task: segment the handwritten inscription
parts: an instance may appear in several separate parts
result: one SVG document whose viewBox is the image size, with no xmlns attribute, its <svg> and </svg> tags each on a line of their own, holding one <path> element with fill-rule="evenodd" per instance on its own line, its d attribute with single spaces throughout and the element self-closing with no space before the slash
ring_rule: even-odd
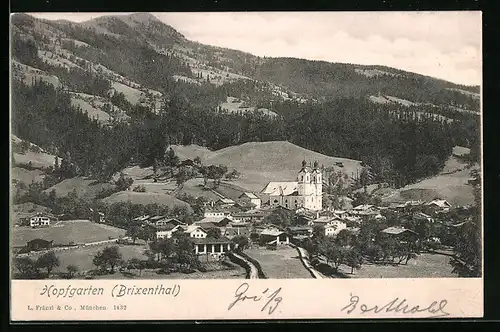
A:
<svg viewBox="0 0 500 332">
<path fill-rule="evenodd" d="M 257 295 L 251 295 L 247 293 L 249 289 L 249 283 L 243 283 L 236 289 L 235 294 L 235 299 L 228 307 L 228 311 L 232 309 L 237 303 L 241 303 L 245 301 L 255 303 L 264 303 L 261 308 L 261 312 L 267 309 L 270 316 L 278 307 L 282 300 L 282 296 L 278 296 L 281 291 L 281 287 L 276 290 L 272 292 L 267 288 Z"/>
<path fill-rule="evenodd" d="M 350 296 L 350 303 L 344 307 L 343 307 L 341 311 L 345 311 L 348 315 L 358 309 L 361 314 L 372 313 L 378 314 L 382 312 L 391 313 L 391 312 L 409 315 L 424 312 L 431 314 L 428 318 L 444 317 L 450 315 L 444 310 L 448 302 L 444 299 L 440 301 L 434 301 L 427 305 L 412 305 L 408 303 L 406 299 L 401 299 L 397 297 L 384 305 L 376 305 L 370 306 L 360 302 L 360 297 L 351 293 Z"/>
</svg>

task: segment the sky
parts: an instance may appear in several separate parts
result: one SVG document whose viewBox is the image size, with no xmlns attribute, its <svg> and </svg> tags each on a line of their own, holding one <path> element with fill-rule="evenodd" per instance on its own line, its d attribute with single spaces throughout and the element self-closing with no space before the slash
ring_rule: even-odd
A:
<svg viewBox="0 0 500 332">
<path fill-rule="evenodd" d="M 482 42 L 481 13 L 477 11 L 453 12 L 243 12 L 233 13 L 229 12 L 153 13 L 158 19 L 171 26 L 191 40 L 206 44 L 240 50 L 260 56 L 275 57 L 293 57 L 306 59 L 369 65 L 383 65 L 444 79 L 455 83 L 469 85 L 480 85 L 482 81 Z M 64 19 L 76 22 L 80 22 L 111 13 L 45 13 L 31 15 L 48 19 Z"/>
</svg>

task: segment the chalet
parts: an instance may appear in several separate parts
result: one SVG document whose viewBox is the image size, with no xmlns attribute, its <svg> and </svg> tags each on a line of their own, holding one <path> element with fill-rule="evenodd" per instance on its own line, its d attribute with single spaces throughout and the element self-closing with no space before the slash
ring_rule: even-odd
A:
<svg viewBox="0 0 500 332">
<path fill-rule="evenodd" d="M 181 229 L 181 225 L 175 225 L 171 223 L 169 223 L 169 224 L 156 227 L 156 238 L 159 239 L 167 238 L 171 238 L 173 234 Z"/>
<path fill-rule="evenodd" d="M 450 203 L 445 200 L 440 199 L 436 199 L 432 201 L 425 204 L 426 210 L 426 212 L 434 213 L 443 212 L 448 212 L 452 206 Z"/>
<path fill-rule="evenodd" d="M 232 220 L 226 217 L 208 217 L 194 223 L 196 225 L 202 226 L 207 223 L 212 224 L 218 227 L 224 227 L 226 226 L 234 220 Z"/>
<path fill-rule="evenodd" d="M 429 222 L 434 222 L 434 219 L 430 216 L 429 215 L 422 212 L 418 212 L 414 214 L 413 213 L 413 218 L 414 218 L 418 220 L 425 220 Z"/>
<path fill-rule="evenodd" d="M 313 220 L 308 223 L 309 226 L 318 226 L 316 225 L 322 226 L 326 226 L 331 224 L 334 223 L 335 220 L 341 220 L 337 217 L 326 216 L 322 216 Z"/>
<path fill-rule="evenodd" d="M 215 202 L 215 205 L 219 207 L 230 207 L 235 205 L 235 201 L 231 199 L 227 198 L 221 198 Z"/>
<path fill-rule="evenodd" d="M 51 218 L 47 215 L 41 214 L 37 214 L 34 216 L 30 217 L 29 221 L 30 227 L 35 227 L 50 226 Z"/>
<path fill-rule="evenodd" d="M 236 227 L 230 226 L 232 227 L 226 227 L 224 231 L 223 236 L 227 237 L 227 238 L 231 239 L 237 236 L 242 236 L 249 237 L 251 232 L 249 227 Z"/>
<path fill-rule="evenodd" d="M 233 220 L 239 222 L 260 222 L 264 220 L 264 218 L 269 214 L 263 211 L 249 210 L 251 211 L 236 213 L 232 215 Z"/>
<path fill-rule="evenodd" d="M 220 256 L 231 250 L 232 245 L 231 240 L 226 237 L 222 237 L 217 239 L 204 237 L 205 238 L 197 238 L 193 239 L 195 250 L 196 255 L 206 255 Z"/>
<path fill-rule="evenodd" d="M 418 239 L 418 233 L 400 226 L 396 226 L 392 227 L 389 227 L 381 231 L 383 233 L 393 237 L 397 238 L 399 241 L 404 242 L 410 241 Z"/>
<path fill-rule="evenodd" d="M 332 222 L 325 226 L 325 236 L 335 236 L 342 230 L 346 229 L 347 227 L 345 222 L 339 219 L 334 219 Z"/>
<path fill-rule="evenodd" d="M 150 217 L 149 215 L 142 215 L 144 216 L 140 216 L 133 219 L 134 222 L 137 222 L 144 223 L 148 221 Z"/>
<path fill-rule="evenodd" d="M 307 236 L 307 237 L 311 236 L 313 231 L 311 226 L 293 226 L 291 227 L 289 227 L 288 230 L 289 234 L 293 236 L 294 237 L 298 235 L 300 235 Z"/>
<path fill-rule="evenodd" d="M 283 244 L 288 244 L 290 240 L 288 234 L 285 232 L 275 228 L 273 229 L 265 229 L 260 233 L 259 237 L 259 241 L 261 245 L 266 245 L 264 244 L 270 245 L 274 244 L 278 245 Z"/>
<path fill-rule="evenodd" d="M 206 238 L 208 234 L 206 230 L 200 226 L 196 225 L 190 225 L 185 229 L 184 233 L 186 233 L 192 238 Z"/>
<path fill-rule="evenodd" d="M 261 206 L 261 199 L 253 193 L 247 192 L 245 192 L 238 197 L 238 198 L 240 201 L 254 206 L 254 208 L 259 209 Z"/>
<path fill-rule="evenodd" d="M 204 218 L 224 217 L 231 218 L 231 212 L 230 212 L 226 210 L 205 210 L 204 214 Z"/>
<path fill-rule="evenodd" d="M 184 225 L 186 224 L 182 222 L 177 219 L 173 218 L 162 217 L 158 219 L 155 219 L 154 224 L 157 226 L 164 226 L 171 225 L 175 226 Z M 156 217 L 154 217 L 149 220 L 151 220 Z"/>
<path fill-rule="evenodd" d="M 52 248 L 53 244 L 53 240 L 49 241 L 42 239 L 37 238 L 27 242 L 26 247 L 27 251 L 37 251 L 46 250 Z"/>
</svg>

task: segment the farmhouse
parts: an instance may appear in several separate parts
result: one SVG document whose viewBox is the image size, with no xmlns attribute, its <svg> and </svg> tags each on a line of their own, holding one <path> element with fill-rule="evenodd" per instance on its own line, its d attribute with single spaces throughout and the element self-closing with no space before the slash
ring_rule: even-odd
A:
<svg viewBox="0 0 500 332">
<path fill-rule="evenodd" d="M 273 207 L 280 206 L 290 209 L 296 210 L 302 207 L 308 210 L 318 211 L 322 211 L 322 176 L 321 172 L 318 168 L 318 163 L 315 161 L 313 168 L 307 167 L 307 163 L 303 160 L 302 167 L 299 172 L 297 178 L 298 181 L 286 182 L 269 182 L 261 192 L 263 195 L 266 203 Z"/>
<path fill-rule="evenodd" d="M 196 225 L 202 226 L 207 223 L 212 224 L 218 227 L 224 227 L 228 225 L 228 224 L 232 222 L 232 220 L 226 217 L 208 217 L 194 223 Z"/>
<path fill-rule="evenodd" d="M 253 193 L 247 192 L 245 192 L 239 196 L 238 199 L 246 204 L 250 204 L 254 206 L 254 208 L 259 209 L 261 206 L 261 199 Z"/>
<path fill-rule="evenodd" d="M 207 236 L 208 235 L 206 230 L 200 226 L 198 225 L 189 225 L 184 232 L 187 233 L 190 237 L 195 238 L 206 238 Z"/>
<path fill-rule="evenodd" d="M 301 235 L 306 236 L 308 237 L 312 235 L 312 227 L 308 226 L 293 226 L 288 228 L 288 232 L 293 236 Z"/>
<path fill-rule="evenodd" d="M 37 215 L 31 217 L 29 221 L 30 226 L 32 227 L 49 226 L 51 221 L 49 216 L 41 214 L 37 214 Z"/>
<path fill-rule="evenodd" d="M 389 227 L 381 231 L 381 232 L 389 235 L 390 236 L 394 237 L 400 241 L 402 242 L 406 242 L 412 240 L 414 240 L 418 238 L 418 233 L 400 226 L 396 226 L 394 227 Z"/>
<path fill-rule="evenodd" d="M 226 210 L 208 210 L 208 209 L 204 211 L 204 218 L 225 217 L 230 218 L 231 218 L 231 212 L 230 212 Z"/>
<path fill-rule="evenodd" d="M 286 232 L 276 229 L 265 229 L 260 233 L 259 238 L 259 242 L 263 245 L 265 244 L 270 245 L 274 244 L 278 245 L 283 244 L 288 244 L 289 242 L 289 237 L 287 233 L 286 235 Z"/>
<path fill-rule="evenodd" d="M 425 204 L 426 207 L 425 211 L 431 213 L 448 212 L 452 206 L 450 203 L 445 200 L 440 199 L 436 199 L 432 201 Z"/>
<path fill-rule="evenodd" d="M 336 236 L 340 231 L 345 229 L 347 228 L 346 223 L 339 219 L 333 219 L 329 224 L 325 226 L 325 236 Z"/>
<path fill-rule="evenodd" d="M 227 198 L 221 198 L 215 202 L 215 205 L 221 207 L 231 207 L 235 205 L 235 201 L 231 199 Z"/>
<path fill-rule="evenodd" d="M 179 230 L 181 226 L 179 225 L 173 225 L 172 223 L 168 223 L 170 224 L 159 226 L 157 226 L 156 231 L 156 237 L 157 239 L 170 238 L 172 237 L 173 233 Z"/>
</svg>

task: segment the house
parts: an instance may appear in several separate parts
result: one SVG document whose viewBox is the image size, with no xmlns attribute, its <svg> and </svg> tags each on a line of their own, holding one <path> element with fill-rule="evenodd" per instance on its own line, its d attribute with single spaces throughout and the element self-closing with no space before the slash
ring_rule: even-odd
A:
<svg viewBox="0 0 500 332">
<path fill-rule="evenodd" d="M 176 226 L 180 225 L 184 225 L 186 224 L 182 222 L 177 219 L 173 218 L 162 217 L 160 218 L 154 217 L 150 219 L 157 226 L 163 226 L 172 225 Z"/>
<path fill-rule="evenodd" d="M 237 236 L 241 236 L 250 237 L 251 232 L 249 227 L 236 227 L 230 226 L 232 227 L 226 227 L 226 229 L 224 231 L 223 236 L 227 237 L 227 238 L 231 239 Z"/>
<path fill-rule="evenodd" d="M 239 196 L 238 199 L 244 203 L 253 205 L 255 209 L 259 209 L 261 206 L 261 199 L 253 193 L 247 192 L 245 192 Z"/>
<path fill-rule="evenodd" d="M 434 213 L 439 212 L 448 212 L 452 206 L 450 203 L 445 200 L 441 199 L 436 199 L 432 201 L 425 204 L 426 209 L 426 212 Z"/>
<path fill-rule="evenodd" d="M 259 242 L 263 245 L 267 244 L 268 245 L 274 244 L 278 245 L 283 244 L 289 244 L 290 241 L 289 236 L 286 232 L 280 230 L 275 228 L 267 228 L 269 229 L 265 229 L 260 233 L 259 238 Z"/>
<path fill-rule="evenodd" d="M 263 221 L 265 217 L 270 213 L 268 212 L 253 210 L 252 210 L 244 212 L 236 213 L 232 215 L 233 220 L 239 222 L 259 222 Z"/>
<path fill-rule="evenodd" d="M 185 230 L 184 232 L 188 234 L 190 237 L 195 238 L 206 238 L 208 234 L 206 230 L 200 226 L 198 225 L 189 225 Z"/>
<path fill-rule="evenodd" d="M 235 205 L 235 201 L 231 199 L 227 198 L 220 198 L 215 202 L 215 206 L 216 205 L 220 207 L 230 207 Z"/>
<path fill-rule="evenodd" d="M 323 226 L 323 227 L 331 224 L 334 223 L 335 220 L 339 220 L 341 219 L 335 216 L 334 217 L 328 216 L 322 216 L 313 220 L 308 223 L 309 226 L 318 226 L 316 225 Z"/>
<path fill-rule="evenodd" d="M 265 203 L 273 207 L 280 206 L 290 209 L 296 210 L 301 207 L 309 210 L 318 211 L 322 211 L 322 188 L 323 184 L 321 171 L 317 168 L 319 163 L 315 162 L 313 167 L 308 167 L 306 162 L 302 161 L 302 166 L 297 176 L 297 181 L 279 182 L 269 182 L 261 192 Z"/>
<path fill-rule="evenodd" d="M 140 216 L 133 219 L 134 223 L 135 222 L 143 223 L 148 221 L 150 217 L 149 215 L 142 215 L 144 216 Z"/>
<path fill-rule="evenodd" d="M 207 217 L 194 223 L 195 225 L 199 225 L 202 226 L 207 223 L 212 224 L 218 227 L 224 227 L 228 225 L 230 223 L 234 221 L 226 217 Z"/>
<path fill-rule="evenodd" d="M 156 227 L 156 238 L 159 239 L 167 238 L 171 238 L 174 232 L 178 231 L 181 229 L 181 225 L 175 225 L 171 223 L 169 223 L 169 224 Z"/>
<path fill-rule="evenodd" d="M 37 251 L 46 250 L 52 248 L 53 244 L 53 240 L 49 241 L 42 239 L 37 238 L 27 242 L 26 247 L 28 252 L 29 251 Z"/>
<path fill-rule="evenodd" d="M 226 210 L 210 210 L 206 209 L 204 213 L 204 218 L 224 217 L 231 218 L 231 212 L 230 212 Z"/>
<path fill-rule="evenodd" d="M 308 237 L 312 235 L 313 229 L 312 231 L 312 227 L 308 226 L 293 226 L 288 228 L 288 232 L 294 237 L 299 235 Z"/>
<path fill-rule="evenodd" d="M 346 223 L 343 221 L 339 219 L 335 219 L 327 225 L 325 227 L 325 236 L 335 236 L 342 230 L 346 229 L 347 227 Z"/>
<path fill-rule="evenodd" d="M 402 242 L 406 242 L 411 241 L 418 239 L 418 233 L 400 226 L 392 226 L 394 227 L 389 227 L 381 231 L 382 233 L 395 237 Z"/>
<path fill-rule="evenodd" d="M 414 214 L 413 213 L 413 218 L 417 219 L 418 220 L 425 220 L 430 222 L 434 222 L 434 219 L 430 216 L 429 215 L 422 212 L 418 212 Z"/>
<path fill-rule="evenodd" d="M 208 255 L 212 255 L 214 257 L 219 257 L 231 250 L 232 245 L 231 240 L 226 237 L 222 237 L 217 239 L 212 238 L 203 238 L 197 238 L 193 239 L 194 246 L 196 255 L 207 255 L 208 260 Z"/>
<path fill-rule="evenodd" d="M 37 227 L 46 226 L 50 226 L 50 221 L 51 221 L 49 216 L 41 214 L 37 214 L 34 216 L 30 217 L 30 219 L 29 221 L 30 227 Z"/>
</svg>

